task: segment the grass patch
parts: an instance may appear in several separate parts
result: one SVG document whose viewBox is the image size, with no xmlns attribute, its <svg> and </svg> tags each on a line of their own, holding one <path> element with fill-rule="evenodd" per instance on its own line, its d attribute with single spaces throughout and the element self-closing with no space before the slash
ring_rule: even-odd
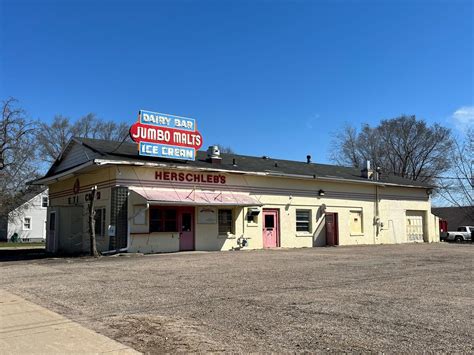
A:
<svg viewBox="0 0 474 355">
<path fill-rule="evenodd" d="M 45 243 L 37 242 L 28 243 L 26 242 L 21 243 L 5 242 L 0 242 L 0 248 L 13 248 L 11 247 L 18 248 L 25 248 L 25 249 L 33 247 L 45 247 Z"/>
</svg>

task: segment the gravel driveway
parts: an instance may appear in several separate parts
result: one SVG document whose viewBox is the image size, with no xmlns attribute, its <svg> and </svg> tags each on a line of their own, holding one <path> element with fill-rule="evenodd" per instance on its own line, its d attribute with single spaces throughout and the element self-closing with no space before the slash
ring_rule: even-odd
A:
<svg viewBox="0 0 474 355">
<path fill-rule="evenodd" d="M 182 351 L 270 352 L 319 351 L 350 351 L 419 352 L 424 351 L 473 352 L 472 326 L 474 245 L 433 244 L 268 250 L 229 252 L 199 252 L 138 256 L 104 257 L 98 260 L 87 258 L 49 259 L 0 263 L 0 287 L 62 314 L 140 351 L 155 353 Z"/>
</svg>

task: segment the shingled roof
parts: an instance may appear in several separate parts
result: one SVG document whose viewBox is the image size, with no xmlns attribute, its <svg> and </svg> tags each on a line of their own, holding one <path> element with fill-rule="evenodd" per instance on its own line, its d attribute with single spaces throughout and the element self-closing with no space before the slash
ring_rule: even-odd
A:
<svg viewBox="0 0 474 355">
<path fill-rule="evenodd" d="M 269 157 L 259 157 L 225 153 L 221 153 L 221 164 L 215 165 L 209 160 L 206 151 L 197 151 L 196 161 L 184 161 L 142 156 L 139 155 L 136 143 L 110 141 L 87 138 L 73 138 L 63 154 L 53 165 L 44 178 L 50 177 L 71 170 L 74 166 L 61 164 L 62 160 L 67 158 L 67 151 L 72 149 L 73 145 L 80 145 L 84 150 L 84 158 L 76 166 L 96 159 L 132 163 L 159 163 L 175 167 L 189 167 L 222 170 L 241 173 L 265 173 L 271 175 L 291 175 L 296 176 L 366 182 L 371 181 L 361 176 L 361 170 L 354 168 L 324 164 L 293 161 Z M 415 181 L 392 175 L 382 174 L 379 183 L 383 183 L 426 188 L 433 188 L 424 182 Z"/>
</svg>

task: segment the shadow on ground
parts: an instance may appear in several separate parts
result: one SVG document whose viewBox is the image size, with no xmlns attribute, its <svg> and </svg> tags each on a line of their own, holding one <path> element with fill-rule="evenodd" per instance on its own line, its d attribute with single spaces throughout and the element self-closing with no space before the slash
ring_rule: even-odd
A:
<svg viewBox="0 0 474 355">
<path fill-rule="evenodd" d="M 51 256 L 46 252 L 45 248 L 39 248 L 0 248 L 0 262 L 4 262 L 28 260 L 42 259 Z"/>
</svg>

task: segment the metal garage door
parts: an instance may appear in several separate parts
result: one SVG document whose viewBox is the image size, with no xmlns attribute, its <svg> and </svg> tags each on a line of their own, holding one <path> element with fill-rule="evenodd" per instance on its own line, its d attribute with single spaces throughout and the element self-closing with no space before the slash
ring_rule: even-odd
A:
<svg viewBox="0 0 474 355">
<path fill-rule="evenodd" d="M 411 211 L 407 211 L 406 216 L 406 226 L 407 242 L 424 242 L 424 215 L 423 217 L 424 212 Z"/>
</svg>

